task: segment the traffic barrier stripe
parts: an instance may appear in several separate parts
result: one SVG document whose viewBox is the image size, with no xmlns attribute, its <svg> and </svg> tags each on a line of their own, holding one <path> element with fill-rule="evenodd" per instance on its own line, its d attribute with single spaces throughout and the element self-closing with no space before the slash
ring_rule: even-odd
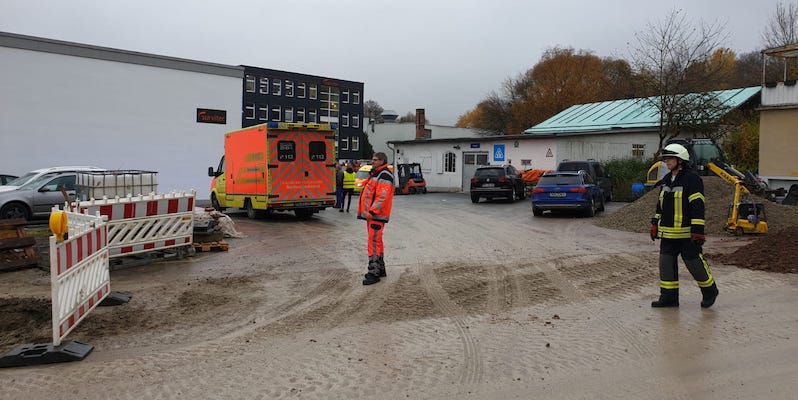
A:
<svg viewBox="0 0 798 400">
<path fill-rule="evenodd" d="M 192 243 L 192 236 L 188 236 L 183 238 L 158 241 L 134 245 L 111 248 L 109 251 L 112 256 L 124 255 L 142 252 L 155 249 L 163 249 L 177 246 L 188 245 Z"/>
<path fill-rule="evenodd" d="M 92 310 L 110 293 L 110 284 L 106 284 L 100 288 L 93 294 L 89 297 L 71 314 L 61 321 L 59 328 L 59 335 L 63 337 L 79 322 L 80 322 L 85 315 Z"/>
<path fill-rule="evenodd" d="M 107 228 L 104 224 L 101 228 L 97 228 L 83 236 L 78 237 L 67 241 L 57 248 L 57 258 L 56 262 L 57 268 L 57 275 L 61 275 L 85 259 L 90 257 L 97 252 L 107 246 L 108 242 Z"/>
<path fill-rule="evenodd" d="M 150 216 L 159 215 L 172 214 L 184 212 L 193 212 L 194 204 L 194 193 L 189 194 L 179 193 L 181 194 L 157 195 L 143 196 L 109 199 L 94 200 L 80 203 L 80 207 L 81 213 L 88 214 L 93 214 L 98 211 L 102 215 L 107 216 L 109 221 L 136 218 L 142 218 Z"/>
</svg>

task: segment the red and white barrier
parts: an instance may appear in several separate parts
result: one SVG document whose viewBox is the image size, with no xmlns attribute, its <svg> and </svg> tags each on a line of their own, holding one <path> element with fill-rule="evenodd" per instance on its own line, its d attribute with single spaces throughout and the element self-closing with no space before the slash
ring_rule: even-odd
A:
<svg viewBox="0 0 798 400">
<path fill-rule="evenodd" d="M 195 192 L 189 193 L 175 193 L 107 199 L 85 201 L 79 203 L 79 211 L 87 214 L 98 213 L 108 218 L 108 242 L 110 258 L 189 245 L 193 242 L 193 213 Z"/>
<path fill-rule="evenodd" d="M 50 236 L 50 258 L 51 280 L 53 346 L 59 346 L 62 339 L 100 303 L 110 292 L 108 237 L 107 225 L 99 213 L 94 216 L 66 211 L 68 224 L 68 239 L 58 242 L 55 236 Z M 59 212 L 58 207 L 54 207 L 52 212 Z"/>
</svg>

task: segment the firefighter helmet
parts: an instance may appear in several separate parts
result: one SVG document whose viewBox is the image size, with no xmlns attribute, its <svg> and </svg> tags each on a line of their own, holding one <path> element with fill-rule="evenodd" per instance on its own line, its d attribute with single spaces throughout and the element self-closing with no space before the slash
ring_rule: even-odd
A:
<svg viewBox="0 0 798 400">
<path fill-rule="evenodd" d="M 662 157 L 673 157 L 678 158 L 684 161 L 689 161 L 690 159 L 689 153 L 687 149 L 683 146 L 679 144 L 673 143 L 666 146 L 663 150 L 661 154 Z"/>
</svg>

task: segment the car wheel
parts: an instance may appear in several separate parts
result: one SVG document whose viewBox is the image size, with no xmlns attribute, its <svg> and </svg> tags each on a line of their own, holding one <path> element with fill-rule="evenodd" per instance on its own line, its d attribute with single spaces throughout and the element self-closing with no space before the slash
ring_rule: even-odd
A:
<svg viewBox="0 0 798 400">
<path fill-rule="evenodd" d="M 508 197 L 508 201 L 512 203 L 513 202 L 515 202 L 517 196 L 515 186 L 512 186 L 510 196 Z"/>
<path fill-rule="evenodd" d="M 478 203 L 479 201 L 479 196 L 474 194 L 471 194 L 471 199 L 472 203 Z"/>
<path fill-rule="evenodd" d="M 544 211 L 539 208 L 535 207 L 532 208 L 533 215 L 537 217 L 538 216 L 542 216 L 543 212 Z"/>
<path fill-rule="evenodd" d="M 11 203 L 4 206 L 0 210 L 0 219 L 12 219 L 21 218 L 27 220 L 31 220 L 31 213 L 27 206 L 23 204 L 19 203 Z"/>
<path fill-rule="evenodd" d="M 589 217 L 594 217 L 596 212 L 595 201 L 595 200 L 591 198 L 590 202 L 587 209 L 585 211 L 585 215 Z"/>
<path fill-rule="evenodd" d="M 610 189 L 607 196 L 605 198 L 605 202 L 609 202 L 613 201 L 613 196 L 612 189 Z"/>
<path fill-rule="evenodd" d="M 521 186 L 520 197 L 518 197 L 522 200 L 526 199 L 526 189 L 524 185 Z"/>
<path fill-rule="evenodd" d="M 217 198 L 216 194 L 214 193 L 215 194 L 211 194 L 211 205 L 215 210 L 219 211 L 223 211 L 223 209 L 220 205 Z"/>
<path fill-rule="evenodd" d="M 603 197 L 602 196 L 600 204 L 598 208 L 598 211 L 605 211 L 605 201 Z"/>
</svg>

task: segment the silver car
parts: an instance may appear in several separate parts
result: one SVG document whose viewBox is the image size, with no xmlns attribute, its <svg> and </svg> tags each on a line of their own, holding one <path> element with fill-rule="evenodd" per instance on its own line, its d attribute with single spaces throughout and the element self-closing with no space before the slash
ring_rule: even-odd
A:
<svg viewBox="0 0 798 400">
<path fill-rule="evenodd" d="M 14 190 L 0 192 L 0 219 L 21 218 L 27 219 L 47 217 L 54 205 L 63 205 L 66 201 L 64 192 L 70 201 L 74 201 L 76 197 L 76 172 L 55 172 L 44 174 Z"/>
</svg>

